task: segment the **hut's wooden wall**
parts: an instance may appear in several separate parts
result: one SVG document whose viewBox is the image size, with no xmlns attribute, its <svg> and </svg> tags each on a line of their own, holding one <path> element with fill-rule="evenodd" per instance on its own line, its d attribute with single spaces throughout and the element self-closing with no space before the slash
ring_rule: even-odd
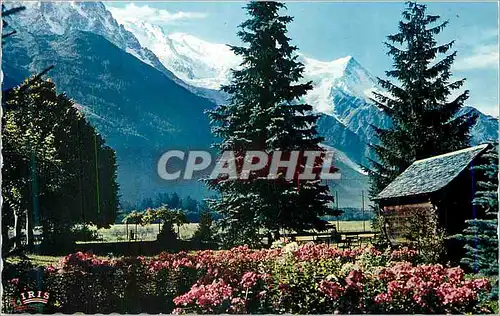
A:
<svg viewBox="0 0 500 316">
<path fill-rule="evenodd" d="M 384 206 L 382 210 L 382 214 L 384 218 L 386 233 L 391 243 L 396 244 L 401 243 L 406 241 L 405 236 L 408 232 L 409 224 L 416 221 L 423 221 L 431 215 L 435 210 L 429 200 L 424 202 L 410 204 L 398 205 Z"/>
</svg>

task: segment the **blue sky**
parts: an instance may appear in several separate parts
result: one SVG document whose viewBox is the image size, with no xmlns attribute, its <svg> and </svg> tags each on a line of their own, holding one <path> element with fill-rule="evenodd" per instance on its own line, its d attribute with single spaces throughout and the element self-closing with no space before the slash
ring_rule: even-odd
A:
<svg viewBox="0 0 500 316">
<path fill-rule="evenodd" d="M 383 42 L 386 36 L 397 31 L 397 25 L 405 6 L 404 2 L 288 2 L 286 13 L 294 17 L 294 21 L 289 25 L 289 35 L 302 53 L 313 58 L 326 61 L 350 55 L 354 57 L 375 76 L 384 76 L 384 71 L 391 67 L 391 59 L 387 56 Z M 498 89 L 498 3 L 428 2 L 428 13 L 440 15 L 451 23 L 437 38 L 439 43 L 443 43 L 452 39 L 456 40 L 455 48 L 458 52 L 453 72 L 456 78 L 467 77 L 466 89 L 470 90 L 471 96 L 467 103 L 476 107 L 486 113 L 497 116 L 499 100 Z M 240 44 L 236 35 L 237 27 L 246 17 L 243 8 L 244 2 L 141 2 L 134 2 L 135 10 L 129 10 L 131 15 L 140 14 L 146 21 L 160 25 L 168 32 L 183 32 L 214 43 Z M 107 7 L 131 8 L 131 2 L 106 2 Z"/>
</svg>

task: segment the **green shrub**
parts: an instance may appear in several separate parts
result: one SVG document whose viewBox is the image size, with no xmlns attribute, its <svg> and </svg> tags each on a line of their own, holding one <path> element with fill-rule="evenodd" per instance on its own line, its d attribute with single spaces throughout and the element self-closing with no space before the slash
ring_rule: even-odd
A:
<svg viewBox="0 0 500 316">
<path fill-rule="evenodd" d="M 71 230 L 71 234 L 73 239 L 76 241 L 94 241 L 99 240 L 99 235 L 97 231 L 95 230 L 90 229 L 88 225 L 75 225 Z"/>
</svg>

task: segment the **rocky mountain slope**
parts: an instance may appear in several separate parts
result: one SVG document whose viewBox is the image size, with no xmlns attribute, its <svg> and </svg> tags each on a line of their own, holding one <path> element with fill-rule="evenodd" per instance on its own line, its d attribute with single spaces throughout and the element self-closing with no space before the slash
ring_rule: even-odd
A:
<svg viewBox="0 0 500 316">
<path fill-rule="evenodd" d="M 73 99 L 91 122 L 105 138 L 107 143 L 116 151 L 118 160 L 118 179 L 120 186 L 120 193 L 125 200 L 133 201 L 150 196 L 155 196 L 157 192 L 175 191 L 182 195 L 200 196 L 207 193 L 204 185 L 194 180 L 188 183 L 182 181 L 174 182 L 161 181 L 157 175 L 157 163 L 159 158 L 166 150 L 175 149 L 185 150 L 192 149 L 207 149 L 213 140 L 208 120 L 204 113 L 206 109 L 212 108 L 214 104 L 207 99 L 196 95 L 179 85 L 157 69 L 144 63 L 95 33 L 72 30 L 60 34 L 31 34 L 18 29 L 18 36 L 12 36 L 3 48 L 4 75 L 9 82 L 19 82 L 32 73 L 36 73 L 53 64 L 55 68 L 48 75 L 56 84 L 58 90 Z"/>
</svg>

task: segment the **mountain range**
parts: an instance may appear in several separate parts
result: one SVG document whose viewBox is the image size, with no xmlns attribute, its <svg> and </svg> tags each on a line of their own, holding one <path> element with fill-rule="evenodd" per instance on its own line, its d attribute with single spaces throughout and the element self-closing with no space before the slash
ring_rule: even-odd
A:
<svg viewBox="0 0 500 316">
<path fill-rule="evenodd" d="M 49 74 L 59 90 L 72 98 L 105 138 L 108 144 L 116 150 L 119 164 L 118 175 L 122 199 L 134 202 L 141 198 L 153 196 L 158 192 L 173 191 L 198 197 L 210 194 L 202 183 L 194 181 L 162 182 L 156 174 L 157 159 L 167 149 L 207 149 L 213 141 L 205 111 L 226 100 L 226 95 L 219 90 L 220 86 L 229 82 L 232 68 L 239 67 L 239 60 L 226 45 L 207 42 L 187 34 L 177 33 L 170 34 L 160 27 L 141 21 L 117 21 L 101 2 L 25 2 L 26 10 L 12 18 L 10 24 L 18 33 L 10 38 L 3 47 L 4 89 L 20 82 L 26 77 L 54 64 L 55 68 Z M 328 62 L 319 61 L 300 54 L 299 59 L 305 66 L 304 81 L 313 81 L 314 89 L 303 98 L 319 113 L 318 130 L 325 137 L 324 144 L 333 148 L 337 153 L 337 166 L 341 171 L 343 179 L 331 184 L 333 190 L 338 191 L 340 206 L 359 206 L 361 202 L 361 191 L 367 189 L 367 179 L 360 165 L 367 165 L 367 157 L 372 157 L 367 144 L 376 142 L 370 124 L 381 127 L 390 126 L 390 119 L 370 101 L 372 91 L 381 91 L 374 76 L 351 56 Z M 471 107 L 463 107 L 462 114 L 476 113 L 479 119 L 472 131 L 473 145 L 497 138 L 498 120 Z M 11 7 L 22 3 L 10 2 Z"/>
<path fill-rule="evenodd" d="M 349 56 L 331 61 L 321 61 L 299 54 L 298 60 L 304 64 L 304 82 L 312 81 L 314 89 L 307 94 L 304 100 L 313 106 L 316 112 L 333 117 L 339 122 L 360 137 L 362 141 L 371 143 L 375 142 L 374 136 L 370 126 L 386 127 L 390 126 L 390 120 L 370 100 L 373 91 L 384 92 L 378 85 L 378 80 L 353 57 Z M 192 86 L 204 89 L 218 90 L 220 86 L 229 83 L 232 68 L 238 68 L 241 61 L 239 57 L 234 55 L 228 45 L 211 43 L 185 33 L 168 33 L 160 26 L 135 19 L 131 20 L 123 20 L 118 22 L 133 33 L 141 44 L 156 54 L 161 62 L 180 79 Z M 479 116 L 478 122 L 471 131 L 472 143 L 475 144 L 490 140 L 492 135 L 496 138 L 498 120 L 494 118 L 484 114 L 470 106 L 465 106 L 458 115 L 475 113 Z M 368 157 L 370 152 L 363 152 Z M 224 97 L 218 96 L 217 101 Z M 332 120 L 324 119 L 325 123 Z M 363 157 L 356 157 L 358 161 Z"/>
</svg>

